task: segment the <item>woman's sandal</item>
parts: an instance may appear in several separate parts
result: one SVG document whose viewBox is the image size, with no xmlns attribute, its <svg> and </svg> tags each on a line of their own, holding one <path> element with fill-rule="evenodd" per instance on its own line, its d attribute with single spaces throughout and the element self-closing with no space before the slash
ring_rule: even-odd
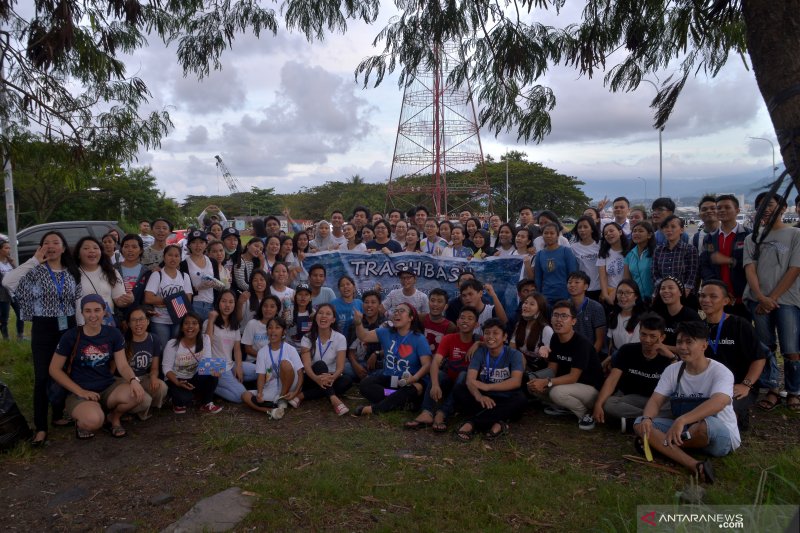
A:
<svg viewBox="0 0 800 533">
<path fill-rule="evenodd" d="M 796 412 L 800 412 L 800 395 L 796 394 L 787 394 L 786 403 L 786 407 L 791 411 Z"/>
<path fill-rule="evenodd" d="M 36 448 L 40 448 L 45 446 L 47 443 L 47 432 L 41 431 L 40 432 L 36 432 L 36 433 L 30 443 L 32 447 Z M 38 440 L 36 440 L 36 436 L 40 433 L 44 433 L 44 437 Z"/>
<path fill-rule="evenodd" d="M 462 442 L 468 442 L 472 440 L 474 436 L 475 432 L 474 426 L 470 424 L 471 428 L 470 430 L 463 430 L 462 428 L 469 424 L 463 424 L 455 433 L 455 437 Z"/>
<path fill-rule="evenodd" d="M 403 427 L 407 430 L 416 430 L 425 429 L 431 427 L 433 423 L 429 422 L 416 420 L 412 420 L 405 423 Z"/>
<path fill-rule="evenodd" d="M 75 426 L 75 434 L 77 439 L 82 440 L 92 439 L 95 435 L 94 433 L 88 430 L 80 428 L 76 423 Z"/>
<path fill-rule="evenodd" d="M 698 478 L 698 482 L 704 482 L 710 485 L 714 484 L 715 480 L 714 471 L 710 460 L 706 460 L 701 462 L 696 463 L 696 473 Z"/>
<path fill-rule="evenodd" d="M 766 396 L 761 400 L 757 404 L 758 408 L 764 411 L 772 411 L 776 406 L 780 404 L 781 398 L 779 394 L 775 391 L 769 390 Z"/>
<path fill-rule="evenodd" d="M 104 424 L 104 429 L 110 433 L 113 438 L 123 438 L 127 436 L 127 431 L 123 426 L 119 425 L 113 425 L 109 423 Z"/>
<path fill-rule="evenodd" d="M 444 422 L 435 422 L 431 425 L 433 433 L 443 433 L 447 432 L 447 424 Z"/>
<path fill-rule="evenodd" d="M 508 424 L 504 422 L 500 422 L 500 427 L 499 431 L 495 432 L 489 431 L 483 437 L 488 440 L 494 440 L 507 433 L 509 429 Z"/>
</svg>

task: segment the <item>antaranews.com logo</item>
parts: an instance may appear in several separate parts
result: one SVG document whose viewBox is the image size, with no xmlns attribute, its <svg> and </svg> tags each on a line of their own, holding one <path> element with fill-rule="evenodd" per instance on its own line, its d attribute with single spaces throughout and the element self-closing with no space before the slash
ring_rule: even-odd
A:
<svg viewBox="0 0 800 533">
<path fill-rule="evenodd" d="M 797 532 L 800 519 L 800 507 L 789 505 L 766 505 L 762 506 L 744 505 L 737 506 L 673 505 L 637 505 L 637 531 L 653 533 L 681 531 L 690 532 L 734 531 L 741 532 Z"/>
</svg>

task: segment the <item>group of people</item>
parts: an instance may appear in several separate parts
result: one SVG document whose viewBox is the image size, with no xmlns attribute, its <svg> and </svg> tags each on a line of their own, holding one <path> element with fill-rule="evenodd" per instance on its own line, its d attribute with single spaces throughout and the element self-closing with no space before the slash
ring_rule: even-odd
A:
<svg viewBox="0 0 800 533">
<path fill-rule="evenodd" d="M 554 213 L 522 207 L 516 224 L 505 223 L 496 215 L 483 220 L 464 210 L 457 221 L 437 222 L 424 207 L 378 215 L 358 206 L 347 221 L 339 210 L 306 232 L 284 211 L 294 236 L 283 235 L 277 216 L 255 221 L 247 236 L 217 220 L 200 220 L 204 227 L 190 230 L 181 244 L 165 244 L 173 226 L 165 218 L 141 223 L 139 234 L 84 237 L 71 247 L 58 231 L 45 234 L 34 257 L 16 268 L 8 259 L 7 243 L 0 243 L 0 267 L 4 291 L 0 296 L 0 329 L 7 338 L 8 302 L 21 320 L 30 321 L 34 374 L 34 445 L 46 442 L 50 407 L 53 425 L 74 424 L 77 438 L 87 439 L 104 427 L 115 437 L 125 437 L 124 416 L 146 418 L 169 402 L 178 416 L 196 404 L 206 414 L 221 412 L 218 397 L 279 419 L 305 402 L 326 398 L 337 416 L 351 412 L 343 395 L 355 385 L 368 403 L 351 411 L 363 417 L 409 407 L 419 412 L 404 427 L 444 432 L 457 412 L 463 416 L 454 433 L 458 440 L 497 439 L 534 402 L 552 416 L 575 416 L 582 431 L 611 423 L 713 483 L 712 463 L 693 458 L 684 451 L 693 447 L 715 457 L 738 448 L 754 405 L 770 411 L 782 401 L 776 350 L 781 346 L 786 408 L 800 411 L 800 231 L 781 222 L 788 203 L 778 195 L 762 193 L 755 206 L 767 205 L 756 233 L 736 222 L 738 199 L 729 195 L 702 198 L 699 206 L 704 228 L 689 239 L 669 197 L 655 200 L 650 217 L 621 197 L 611 201 L 613 217 L 602 218 L 604 205 L 588 208 L 568 233 Z M 487 257 L 523 256 L 516 310 L 506 310 L 491 285 L 465 267 L 458 277 L 455 296 L 438 287 L 427 294 L 416 288 L 416 272 L 407 268 L 397 272 L 401 287 L 383 295 L 380 285 L 359 295 L 354 279 L 344 275 L 329 286 L 325 267 L 312 259 L 315 253 L 332 250 L 391 254 L 409 252 L 481 261 Z"/>
</svg>

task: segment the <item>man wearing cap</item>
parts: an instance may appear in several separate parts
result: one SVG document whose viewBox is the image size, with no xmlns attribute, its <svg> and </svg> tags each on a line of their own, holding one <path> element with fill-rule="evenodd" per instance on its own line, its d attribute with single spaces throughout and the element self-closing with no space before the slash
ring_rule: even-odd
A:
<svg viewBox="0 0 800 533">
<path fill-rule="evenodd" d="M 409 266 L 403 265 L 398 267 L 397 272 L 402 288 L 392 290 L 381 305 L 386 312 L 388 316 L 392 315 L 394 307 L 402 303 L 406 303 L 412 305 L 420 314 L 429 313 L 428 296 L 416 288 L 416 273 Z"/>
<path fill-rule="evenodd" d="M 220 285 L 219 266 L 215 260 L 205 255 L 207 244 L 207 234 L 201 230 L 194 230 L 187 237 L 187 245 L 189 249 L 189 256 L 180 263 L 179 270 L 189 276 L 193 289 L 192 308 L 205 322 L 213 306 L 215 296 L 214 289 Z"/>
</svg>

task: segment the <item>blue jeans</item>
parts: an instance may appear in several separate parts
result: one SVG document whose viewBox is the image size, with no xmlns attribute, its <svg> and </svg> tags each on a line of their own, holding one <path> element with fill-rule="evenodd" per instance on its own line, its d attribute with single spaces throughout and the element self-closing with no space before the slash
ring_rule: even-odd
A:
<svg viewBox="0 0 800 533">
<path fill-rule="evenodd" d="M 19 318 L 20 314 L 19 308 L 17 304 L 13 302 L 0 302 L 0 333 L 5 340 L 9 339 L 8 325 L 10 314 L 10 310 L 13 306 L 16 316 L 16 331 L 17 337 L 21 337 L 23 334 L 24 326 L 24 322 Z"/>
<path fill-rule="evenodd" d="M 434 414 L 440 409 L 447 419 L 455 413 L 455 397 L 452 393 L 454 386 L 458 384 L 465 383 L 466 377 L 466 371 L 460 372 L 454 383 L 449 377 L 447 372 L 443 370 L 439 370 L 438 377 L 439 384 L 442 391 L 442 401 L 438 403 L 431 398 L 430 393 L 432 385 L 432 381 L 429 376 L 425 376 L 423 380 L 425 387 L 422 405 L 422 410 Z"/>
<path fill-rule="evenodd" d="M 758 302 L 748 301 L 748 306 L 754 319 L 754 323 L 757 337 L 770 348 L 771 353 L 761 380 L 763 384 L 773 389 L 777 389 L 779 372 L 774 352 L 779 344 L 784 358 L 784 387 L 788 394 L 800 394 L 800 361 L 787 359 L 788 354 L 800 354 L 800 308 L 789 305 L 782 305 L 768 314 L 758 314 L 754 312 Z"/>
<path fill-rule="evenodd" d="M 236 379 L 232 369 L 220 374 L 217 386 L 215 390 L 215 394 L 227 401 L 234 403 L 242 403 L 242 395 L 246 390 L 245 386 Z M 255 363 L 243 362 L 242 365 L 244 381 L 255 381 L 257 378 Z"/>
<path fill-rule="evenodd" d="M 208 302 L 192 301 L 192 307 L 195 313 L 199 315 L 201 319 L 201 327 L 203 322 L 207 320 L 209 313 L 213 308 L 213 304 Z"/>
<path fill-rule="evenodd" d="M 721 420 L 714 416 L 710 416 L 703 419 L 706 423 L 709 440 L 709 444 L 701 450 L 702 452 L 714 457 L 722 457 L 729 454 L 734 450 L 729 429 Z M 667 433 L 675 421 L 670 418 L 656 418 L 652 420 L 653 426 L 663 433 Z M 643 417 L 637 417 L 634 424 L 640 424 Z"/>
<path fill-rule="evenodd" d="M 161 343 L 162 349 L 166 346 L 167 342 L 177 336 L 179 325 L 177 324 L 164 324 L 151 322 L 150 327 L 151 333 L 157 337 L 158 337 Z"/>
</svg>

